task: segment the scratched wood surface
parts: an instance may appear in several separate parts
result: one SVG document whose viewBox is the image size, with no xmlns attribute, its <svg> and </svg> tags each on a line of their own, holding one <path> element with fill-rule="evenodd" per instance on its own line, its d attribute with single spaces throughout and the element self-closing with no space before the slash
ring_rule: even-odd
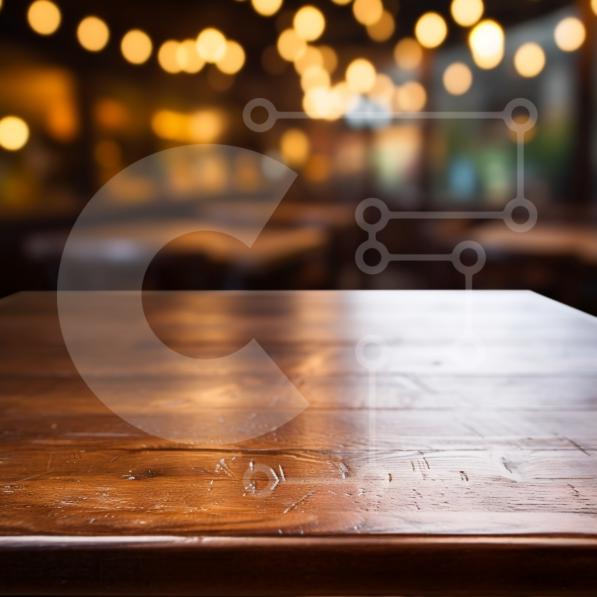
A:
<svg viewBox="0 0 597 597">
<path fill-rule="evenodd" d="M 309 404 L 303 412 L 277 429 L 240 443 L 222 445 L 174 442 L 147 434 L 126 422 L 95 397 L 76 372 L 60 334 L 55 294 L 22 293 L 0 301 L 0 568 L 4 568 L 0 594 L 416 594 L 529 592 L 594 594 L 597 587 L 597 319 L 529 292 L 362 292 L 148 293 L 143 304 L 153 332 L 174 350 L 192 357 L 223 357 L 255 337 Z M 215 410 L 225 417 L 242 407 L 243 392 L 255 382 L 253 370 L 231 371 L 224 360 L 216 360 L 200 395 L 183 370 L 174 372 L 152 365 L 117 380 L 133 393 L 150 388 L 145 408 L 177 396 L 170 408 Z M 385 356 L 373 373 L 356 351 L 359 341 L 373 334 Z M 100 371 L 108 379 L 117 373 Z"/>
</svg>

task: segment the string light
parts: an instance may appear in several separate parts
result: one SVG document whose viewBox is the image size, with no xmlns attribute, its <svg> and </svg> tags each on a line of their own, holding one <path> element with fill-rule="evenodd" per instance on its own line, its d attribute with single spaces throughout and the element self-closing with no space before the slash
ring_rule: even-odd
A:
<svg viewBox="0 0 597 597">
<path fill-rule="evenodd" d="M 447 35 L 447 26 L 445 21 L 442 16 L 434 12 L 428 12 L 421 16 L 418 20 L 415 26 L 415 35 L 419 43 L 426 48 L 435 48 L 442 44 Z"/>
<path fill-rule="evenodd" d="M 278 52 L 283 59 L 289 62 L 293 62 L 299 58 L 306 50 L 306 42 L 301 38 L 298 35 L 294 29 L 287 29 L 282 31 L 278 39 L 276 44 Z"/>
<path fill-rule="evenodd" d="M 495 67 L 502 61 L 504 54 L 504 32 L 501 26 L 496 22 L 492 20 L 483 20 L 474 27 L 470 33 L 468 39 L 469 45 L 473 59 L 478 67 L 484 69 L 491 69 Z"/>
<path fill-rule="evenodd" d="M 369 26 L 379 21 L 383 13 L 383 5 L 381 0 L 355 0 L 352 8 L 355 19 L 364 26 Z"/>
<path fill-rule="evenodd" d="M 366 93 L 372 89 L 376 80 L 376 71 L 373 65 L 368 60 L 361 58 L 359 58 L 352 61 L 347 68 L 345 76 L 347 84 L 350 90 L 356 93 Z"/>
<path fill-rule="evenodd" d="M 175 57 L 179 70 L 183 71 L 189 74 L 195 74 L 201 71 L 206 62 L 202 58 L 198 53 L 195 40 L 191 39 L 187 39 L 175 45 L 176 47 L 176 52 Z"/>
<path fill-rule="evenodd" d="M 371 25 L 367 26 L 367 33 L 372 40 L 379 42 L 387 41 L 393 34 L 395 30 L 395 21 L 393 15 L 387 11 L 383 11 L 382 15 L 378 21 Z"/>
<path fill-rule="evenodd" d="M 221 72 L 231 75 L 235 74 L 241 70 L 245 62 L 245 54 L 244 50 L 240 44 L 232 40 L 228 40 L 226 43 L 226 50 L 223 58 L 216 63 Z"/>
<path fill-rule="evenodd" d="M 91 52 L 99 52 L 108 44 L 110 32 L 107 25 L 103 20 L 95 16 L 87 16 L 79 24 L 77 28 L 77 39 L 83 48 Z"/>
<path fill-rule="evenodd" d="M 299 9 L 296 13 L 293 20 L 293 25 L 297 35 L 306 41 L 315 41 L 323 34 L 325 27 L 325 18 L 320 10 L 311 5 L 306 5 Z"/>
<path fill-rule="evenodd" d="M 519 75 L 526 78 L 531 78 L 537 76 L 544 68 L 546 60 L 545 53 L 539 44 L 533 42 L 529 42 L 520 46 L 516 51 L 514 57 L 514 66 Z"/>
<path fill-rule="evenodd" d="M 259 15 L 268 17 L 273 15 L 280 9 L 283 0 L 251 0 L 251 3 L 254 9 Z"/>
<path fill-rule="evenodd" d="M 464 27 L 469 27 L 477 23 L 482 16 L 484 11 L 484 5 L 482 0 L 453 0 L 450 9 L 452 17 L 457 24 Z"/>
<path fill-rule="evenodd" d="M 160 46 L 157 57 L 159 64 L 164 71 L 171 74 L 175 74 L 181 72 L 181 68 L 178 59 L 178 51 L 179 43 L 174 40 L 167 40 Z"/>
<path fill-rule="evenodd" d="M 570 52 L 577 50 L 584 42 L 586 37 L 586 32 L 585 27 L 581 20 L 575 17 L 568 17 L 561 20 L 557 25 L 554 31 L 554 37 L 556 45 L 563 51 Z"/>
<path fill-rule="evenodd" d="M 121 51 L 125 59 L 129 62 L 137 65 L 145 63 L 150 57 L 152 50 L 152 42 L 149 36 L 143 31 L 139 29 L 132 29 L 123 36 L 121 43 Z"/>
<path fill-rule="evenodd" d="M 407 37 L 399 41 L 394 48 L 394 58 L 398 67 L 405 70 L 413 70 L 419 67 L 422 61 L 423 55 L 423 51 L 420 45 L 415 39 Z"/>
<path fill-rule="evenodd" d="M 469 67 L 465 63 L 456 62 L 448 66 L 444 71 L 442 79 L 445 88 L 451 95 L 462 95 L 470 89 L 473 79 L 472 73 Z"/>
<path fill-rule="evenodd" d="M 27 142 L 29 138 L 29 128 L 27 124 L 22 118 L 15 116 L 6 116 L 0 120 L 0 146 L 9 151 L 16 151 L 22 148 Z"/>
<path fill-rule="evenodd" d="M 27 17 L 30 27 L 37 33 L 41 35 L 51 35 L 57 30 L 60 25 L 62 18 L 60 10 L 56 4 L 48 0 L 36 0 L 30 5 L 27 13 Z"/>
<path fill-rule="evenodd" d="M 226 39 L 222 32 L 214 28 L 205 28 L 198 36 L 196 41 L 197 51 L 202 59 L 209 63 L 216 63 L 224 57 L 227 48 Z"/>
</svg>

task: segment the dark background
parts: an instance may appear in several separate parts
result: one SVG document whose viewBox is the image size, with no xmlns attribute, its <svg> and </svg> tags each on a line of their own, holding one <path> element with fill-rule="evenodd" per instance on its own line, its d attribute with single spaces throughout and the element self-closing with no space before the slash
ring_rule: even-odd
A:
<svg viewBox="0 0 597 597">
<path fill-rule="evenodd" d="M 63 20 L 55 34 L 38 35 L 27 23 L 28 1 L 4 0 L 0 12 L 0 118 L 15 114 L 29 125 L 28 142 L 15 152 L 0 148 L 0 293 L 4 295 L 24 289 L 55 289 L 61 249 L 69 230 L 83 206 L 104 183 L 128 165 L 156 151 L 189 142 L 218 143 L 249 148 L 287 162 L 300 175 L 267 227 L 270 232 L 289 230 L 283 252 L 276 244 L 255 268 L 239 268 L 236 259 L 216 259 L 190 242 L 186 251 L 164 249 L 147 272 L 146 286 L 152 288 L 464 288 L 463 277 L 448 263 L 392 263 L 381 275 L 369 276 L 355 267 L 354 252 L 366 236 L 354 223 L 354 209 L 364 197 L 381 197 L 393 210 L 500 210 L 515 195 L 515 142 L 503 123 L 459 120 L 371 121 L 346 118 L 335 120 L 281 120 L 267 133 L 253 133 L 242 123 L 242 109 L 251 98 L 266 97 L 281 111 L 302 111 L 301 75 L 276 52 L 276 39 L 304 3 L 285 1 L 275 16 L 259 16 L 248 1 L 90 2 L 58 1 Z M 383 1 L 385 9 L 396 18 L 396 28 L 386 41 L 374 41 L 352 15 L 351 5 L 339 6 L 328 0 L 312 0 L 326 17 L 325 34 L 312 45 L 332 47 L 339 61 L 331 83 L 342 80 L 347 65 L 356 57 L 365 57 L 397 87 L 414 80 L 425 90 L 424 110 L 501 110 L 512 98 L 527 97 L 539 108 L 539 121 L 526 137 L 526 193 L 540 211 L 537 226 L 525 233 L 511 232 L 503 222 L 471 219 L 415 219 L 392 222 L 380 236 L 393 253 L 449 253 L 458 241 L 473 239 L 485 246 L 488 263 L 474 279 L 474 288 L 528 288 L 597 314 L 597 213 L 595 93 L 597 85 L 594 26 L 596 19 L 589 2 L 521 0 L 487 0 L 483 18 L 493 18 L 505 28 L 505 57 L 494 70 L 477 69 L 467 46 L 468 31 L 450 18 L 450 2 Z M 155 56 L 161 44 L 168 39 L 194 39 L 204 27 L 216 27 L 243 46 L 247 60 L 238 74 L 225 76 L 212 64 L 193 74 L 164 72 Z M 414 70 L 401 69 L 394 60 L 394 48 L 401 39 L 412 36 L 416 20 L 429 9 L 444 15 L 449 35 L 439 48 L 425 51 L 421 64 Z M 102 17 L 112 33 L 107 47 L 95 54 L 84 50 L 77 41 L 76 26 L 88 14 Z M 146 63 L 136 66 L 124 60 L 119 47 L 121 36 L 132 27 L 145 30 L 153 40 L 153 53 Z M 583 20 L 588 37 L 575 52 L 563 52 L 554 44 L 553 31 L 559 20 L 572 14 Z M 522 78 L 513 67 L 514 51 L 527 40 L 541 44 L 546 56 L 545 68 L 534 78 Z M 472 87 L 462 96 L 449 95 L 442 83 L 443 70 L 454 61 L 467 63 L 474 76 Z M 165 111 L 185 117 L 201 114 L 199 132 L 184 124 L 165 135 L 156 126 L 156 115 Z M 135 215 L 135 197 L 123 197 L 129 218 Z M 309 150 L 297 149 L 296 136 Z M 375 107 L 376 97 L 363 99 Z M 200 261 L 203 275 L 195 275 Z"/>
</svg>

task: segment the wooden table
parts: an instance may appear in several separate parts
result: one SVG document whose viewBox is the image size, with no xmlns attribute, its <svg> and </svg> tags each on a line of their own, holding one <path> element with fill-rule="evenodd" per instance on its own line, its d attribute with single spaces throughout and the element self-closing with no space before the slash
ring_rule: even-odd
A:
<svg viewBox="0 0 597 597">
<path fill-rule="evenodd" d="M 194 293 L 147 296 L 144 308 L 155 332 L 172 347 L 187 354 L 233 351 L 254 335 L 310 404 L 301 414 L 275 431 L 234 446 L 176 443 L 145 434 L 117 417 L 92 394 L 76 373 L 60 337 L 54 294 L 22 293 L 0 301 L 0 595 L 252 595 L 595 594 L 597 590 L 597 319 L 529 292 L 364 292 Z M 214 391 L 204 397 L 208 406 L 233 408 L 251 382 L 251 373 L 214 369 Z M 387 359 L 372 376 L 355 355 L 355 346 L 367 334 L 376 334 L 385 342 Z M 165 380 L 184 387 L 185 376 L 149 368 L 141 376 L 155 382 L 158 394 Z M 276 479 L 251 477 L 249 470 L 274 470 Z"/>
</svg>

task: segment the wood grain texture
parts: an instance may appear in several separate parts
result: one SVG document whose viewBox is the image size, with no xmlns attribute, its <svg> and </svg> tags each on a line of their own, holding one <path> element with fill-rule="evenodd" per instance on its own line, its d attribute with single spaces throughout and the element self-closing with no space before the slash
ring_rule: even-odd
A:
<svg viewBox="0 0 597 597">
<path fill-rule="evenodd" d="M 596 593 L 597 579 L 597 319 L 527 292 L 310 292 L 148 293 L 144 304 L 151 327 L 171 348 L 193 357 L 225 355 L 255 336 L 310 404 L 299 416 L 272 432 L 234 446 L 175 443 L 138 431 L 104 406 L 80 379 L 63 344 L 53 294 L 23 293 L 0 301 L 0 570 L 0 594 L 238 594 L 407 594 Z M 172 409 L 191 407 L 228 416 L 242 408 L 243 388 L 255 382 L 252 368 L 231 372 L 216 362 L 199 398 L 185 370 L 169 371 L 149 362 L 144 371 L 96 372 L 136 391 L 140 375 L 150 389 L 146 409 L 176 394 Z M 387 358 L 375 377 L 372 401 L 368 373 L 354 356 L 358 340 L 371 333 L 383 339 Z"/>
</svg>

